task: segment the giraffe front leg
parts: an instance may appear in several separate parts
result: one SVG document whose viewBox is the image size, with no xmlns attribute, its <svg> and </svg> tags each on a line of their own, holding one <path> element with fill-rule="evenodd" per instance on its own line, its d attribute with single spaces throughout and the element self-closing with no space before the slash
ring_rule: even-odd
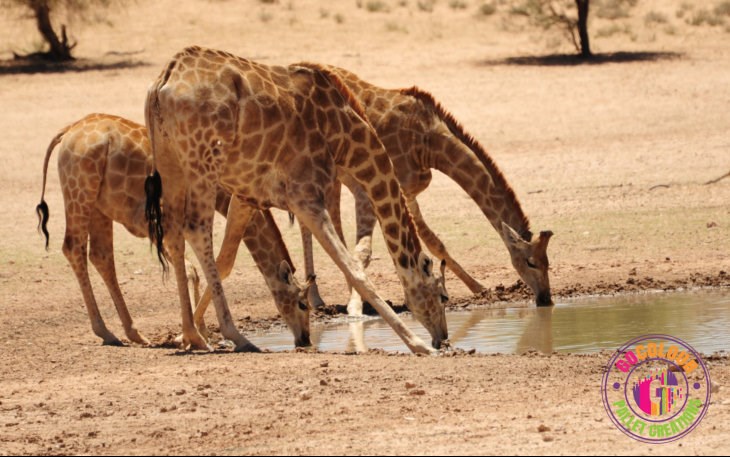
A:
<svg viewBox="0 0 730 457">
<path fill-rule="evenodd" d="M 356 210 L 356 223 L 357 227 L 356 238 L 356 245 L 354 250 L 355 258 L 363 270 L 369 266 L 372 254 L 372 238 L 377 219 L 367 194 L 360 184 L 348 177 L 343 176 L 343 179 L 349 180 L 348 185 L 355 198 Z M 358 316 L 362 315 L 363 305 L 363 301 L 360 295 L 355 288 L 351 288 L 351 296 L 347 305 L 348 315 L 354 316 Z"/>
<path fill-rule="evenodd" d="M 345 275 L 348 281 L 364 298 L 370 302 L 380 315 L 393 329 L 413 353 L 433 353 L 434 349 L 427 345 L 414 333 L 410 330 L 384 300 L 378 296 L 373 285 L 366 276 L 364 271 L 348 252 L 335 230 L 328 212 L 323 207 L 313 203 L 309 205 L 300 203 L 294 211 L 300 222 L 308 227 L 319 242 Z"/>
<path fill-rule="evenodd" d="M 305 274 L 306 278 L 315 278 L 311 283 L 308 292 L 308 301 L 314 309 L 319 309 L 325 306 L 325 303 L 320 294 L 318 288 L 314 266 L 312 237 L 312 233 L 302 224 L 300 224 L 300 229 L 303 247 L 303 252 L 305 268 Z"/>
<path fill-rule="evenodd" d="M 89 258 L 104 281 L 115 305 L 127 337 L 132 342 L 146 346 L 150 344 L 148 339 L 137 330 L 127 307 L 117 279 L 115 268 L 113 245 L 113 221 L 96 210 L 92 213 L 90 225 L 90 247 Z"/>
<path fill-rule="evenodd" d="M 483 291 L 484 287 L 470 275 L 451 257 L 442 241 L 433 232 L 426 224 L 420 211 L 420 208 L 415 198 L 407 200 L 407 205 L 409 210 L 416 225 L 418 235 L 426 245 L 430 252 L 438 258 L 446 261 L 446 267 L 450 269 L 461 281 L 465 283 L 472 293 L 478 293 Z"/>
</svg>

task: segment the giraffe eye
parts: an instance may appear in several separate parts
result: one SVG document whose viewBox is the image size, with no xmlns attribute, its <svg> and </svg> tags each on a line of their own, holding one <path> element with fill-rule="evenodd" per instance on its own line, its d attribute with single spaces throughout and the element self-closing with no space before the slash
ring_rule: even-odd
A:
<svg viewBox="0 0 730 457">
<path fill-rule="evenodd" d="M 308 309 L 307 305 L 304 302 L 300 301 L 299 301 L 298 305 L 300 310 L 305 311 L 309 310 Z"/>
<path fill-rule="evenodd" d="M 447 303 L 449 301 L 449 297 L 447 295 L 443 294 L 440 295 L 441 301 L 443 303 Z"/>
<path fill-rule="evenodd" d="M 536 265 L 528 259 L 527 260 L 526 262 L 528 267 L 533 269 L 537 269 L 537 265 Z"/>
</svg>

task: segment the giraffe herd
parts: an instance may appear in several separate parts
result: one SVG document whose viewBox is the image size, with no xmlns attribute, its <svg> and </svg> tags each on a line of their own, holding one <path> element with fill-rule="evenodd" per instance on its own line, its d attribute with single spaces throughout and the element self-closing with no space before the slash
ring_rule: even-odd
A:
<svg viewBox="0 0 730 457">
<path fill-rule="evenodd" d="M 309 319 L 312 306 L 322 304 L 315 281 L 311 244 L 312 234 L 339 268 L 353 289 L 347 313 L 361 314 L 363 301 L 368 301 L 414 353 L 429 353 L 450 346 L 444 306 L 447 299 L 443 269 L 449 268 L 476 293 L 483 287 L 455 261 L 422 218 L 416 198 L 429 185 L 432 168 L 443 172 L 463 188 L 502 237 L 518 274 L 535 293 L 537 306 L 552 305 L 548 275 L 547 245 L 552 233 L 545 230 L 535 237 L 513 191 L 487 153 L 431 95 L 418 89 L 389 90 L 370 85 L 344 69 L 311 63 L 277 66 L 265 65 L 216 50 L 190 46 L 174 56 L 148 90 L 145 108 L 146 127 L 115 116 L 92 114 L 60 130 L 48 147 L 43 168 L 43 192 L 37 210 L 47 247 L 49 210 L 43 198 L 50 155 L 58 145 L 58 165 L 67 223 L 63 250 L 79 282 L 94 332 L 106 344 L 122 344 L 103 323 L 89 280 L 87 258 L 91 260 L 109 290 L 129 341 L 144 345 L 150 343 L 134 326 L 117 281 L 114 262 L 112 222 L 120 222 L 132 235 L 151 238 L 165 271 L 171 264 L 177 282 L 182 321 L 181 345 L 189 349 L 210 349 L 203 317 L 209 301 L 213 302 L 222 336 L 234 343 L 236 352 L 260 351 L 235 326 L 221 282 L 231 273 L 240 242 L 244 241 L 272 293 L 277 309 L 293 334 L 296 346 L 310 346 Z M 430 346 L 414 334 L 382 298 L 366 274 L 375 222 L 379 223 L 409 309 L 431 336 Z M 305 247 L 306 282 L 302 287 L 294 275 L 294 266 L 269 209 L 287 210 L 298 218 Z M 347 251 L 342 232 L 339 212 L 341 183 L 355 195 L 358 228 L 355 256 Z M 184 259 L 186 241 L 196 255 L 208 285 L 193 314 Z M 216 260 L 213 249 L 213 219 L 216 211 L 226 217 L 225 236 Z M 422 249 L 421 242 L 442 261 L 439 270 Z"/>
</svg>

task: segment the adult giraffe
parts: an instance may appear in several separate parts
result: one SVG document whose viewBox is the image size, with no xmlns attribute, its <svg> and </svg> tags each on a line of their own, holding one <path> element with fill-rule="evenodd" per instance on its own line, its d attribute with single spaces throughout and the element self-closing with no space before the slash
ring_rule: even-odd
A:
<svg viewBox="0 0 730 457">
<path fill-rule="evenodd" d="M 476 139 L 467 133 L 451 114 L 428 93 L 415 87 L 404 89 L 384 89 L 366 82 L 348 70 L 332 66 L 324 66 L 326 70 L 338 76 L 363 106 L 368 120 L 376 130 L 394 166 L 394 170 L 417 228 L 418 234 L 431 252 L 440 259 L 475 293 L 482 291 L 484 287 L 464 270 L 448 252 L 444 244 L 427 225 L 421 213 L 416 197 L 430 185 L 432 168 L 438 170 L 451 178 L 473 199 L 492 226 L 499 233 L 509 252 L 513 266 L 521 278 L 534 292 L 537 306 L 549 306 L 553 304 L 550 289 L 547 247 L 552 231 L 542 231 L 536 237 L 531 230 L 529 222 L 513 190 L 496 164 Z M 353 192 L 356 203 L 357 226 L 356 257 L 364 269 L 370 263 L 372 235 L 376 220 L 373 209 L 358 184 L 347 177 L 343 177 L 342 182 Z M 314 275 L 310 233 L 303 227 L 306 276 Z M 352 314 L 361 314 L 363 301 L 354 289 L 347 310 Z M 310 303 L 316 307 L 322 303 L 315 284 L 310 289 Z M 298 65 L 320 68 L 318 64 L 303 63 Z"/>
<path fill-rule="evenodd" d="M 242 213 L 244 222 L 251 208 L 277 207 L 293 212 L 312 233 L 344 273 L 350 284 L 376 308 L 412 351 L 426 353 L 434 351 L 416 336 L 379 296 L 359 265 L 354 261 L 336 233 L 326 206 L 339 173 L 349 175 L 362 186 L 374 207 L 404 289 L 405 299 L 416 317 L 431 334 L 433 347 L 439 348 L 448 338 L 441 288 L 428 257 L 423 253 L 391 163 L 374 130 L 364 118 L 360 107 L 337 77 L 319 68 L 267 66 L 216 50 L 190 47 L 175 55 L 149 90 L 145 111 L 154 154 L 155 172 L 146 183 L 150 228 L 160 248 L 164 236 L 176 274 L 181 300 L 184 342 L 200 348 L 205 342 L 194 325 L 189 297 L 186 292 L 183 256 L 186 239 L 196 253 L 210 286 L 222 334 L 235 343 L 237 352 L 258 350 L 234 327 L 213 257 L 212 224 L 217 184 L 233 195 L 231 209 Z M 164 183 L 164 216 L 158 209 Z"/>
</svg>

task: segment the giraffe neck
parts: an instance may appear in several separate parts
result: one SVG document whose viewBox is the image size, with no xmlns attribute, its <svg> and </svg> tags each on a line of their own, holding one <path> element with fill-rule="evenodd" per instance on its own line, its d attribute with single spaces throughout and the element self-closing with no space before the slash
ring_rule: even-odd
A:
<svg viewBox="0 0 730 457">
<path fill-rule="evenodd" d="M 427 137 L 428 146 L 420 159 L 421 163 L 425 163 L 431 168 L 437 169 L 453 179 L 475 202 L 496 230 L 502 235 L 502 222 L 507 224 L 528 241 L 532 238 L 529 221 L 523 210 L 513 190 L 496 164 L 477 141 L 472 136 L 465 132 L 459 123 L 427 93 L 421 91 L 416 88 L 403 90 L 404 94 L 413 96 L 420 100 L 439 122 Z"/>
<path fill-rule="evenodd" d="M 367 117 L 364 109 L 355 95 L 338 75 L 326 68 L 315 64 L 305 64 L 315 70 L 316 77 L 325 77 L 337 91 L 331 99 L 340 98 L 339 103 L 346 104 L 351 113 L 351 125 L 348 133 L 354 142 L 346 147 L 341 142 L 330 144 L 331 149 L 339 152 L 334 157 L 338 169 L 348 175 L 363 188 L 370 198 L 374 212 L 379 221 L 387 247 L 403 285 L 411 282 L 409 272 L 417 268 L 421 247 L 415 228 L 389 157 Z M 333 138 L 342 135 L 330 134 Z"/>
</svg>

